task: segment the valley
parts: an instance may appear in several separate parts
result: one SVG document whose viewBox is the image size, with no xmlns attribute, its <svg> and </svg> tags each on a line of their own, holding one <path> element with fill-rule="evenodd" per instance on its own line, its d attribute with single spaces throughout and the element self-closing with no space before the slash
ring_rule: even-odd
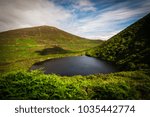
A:
<svg viewBox="0 0 150 117">
<path fill-rule="evenodd" d="M 73 35 L 61 30 L 54 27 L 47 26 L 43 26 L 28 28 L 13 30 L 0 33 L 0 99 L 48 99 L 52 100 L 59 99 L 87 99 L 96 100 L 100 99 L 105 100 L 116 99 L 120 100 L 125 99 L 139 99 L 150 99 L 150 39 L 150 14 L 149 14 L 140 20 L 136 22 L 108 40 L 107 41 L 95 40 L 90 40 Z M 33 64 L 41 62 L 45 60 L 59 58 L 67 57 L 72 56 L 80 56 L 85 55 L 92 57 L 97 57 L 92 60 L 100 59 L 106 62 L 114 63 L 120 70 L 113 73 L 108 73 L 104 74 L 99 72 L 95 74 L 93 73 L 87 75 L 77 74 L 71 76 L 67 75 L 61 76 L 61 74 L 43 74 L 44 71 L 38 70 L 29 71 L 29 69 Z M 86 61 L 82 60 L 84 61 L 79 61 L 87 65 Z M 70 65 L 68 61 L 64 64 Z M 56 61 L 57 64 L 60 61 Z"/>
</svg>

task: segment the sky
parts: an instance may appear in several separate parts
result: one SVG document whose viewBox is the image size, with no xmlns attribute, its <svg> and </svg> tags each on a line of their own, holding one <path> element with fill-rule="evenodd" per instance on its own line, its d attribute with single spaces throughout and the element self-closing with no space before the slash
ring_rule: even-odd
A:
<svg viewBox="0 0 150 117">
<path fill-rule="evenodd" d="M 37 26 L 46 25 L 53 26 L 73 34 L 90 39 L 99 39 L 106 40 L 108 39 L 122 30 L 133 23 L 147 14 L 150 13 L 150 0 L 0 0 L 0 32 L 20 28 L 30 27 Z"/>
</svg>

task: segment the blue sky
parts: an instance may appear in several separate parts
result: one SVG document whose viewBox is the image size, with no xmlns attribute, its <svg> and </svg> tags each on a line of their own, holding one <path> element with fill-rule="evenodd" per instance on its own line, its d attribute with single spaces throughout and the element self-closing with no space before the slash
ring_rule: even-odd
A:
<svg viewBox="0 0 150 117">
<path fill-rule="evenodd" d="M 19 28 L 35 26 L 43 25 L 47 25 L 54 26 L 61 29 L 76 35 L 87 38 L 92 39 L 101 39 L 106 40 L 108 39 L 122 30 L 150 12 L 150 0 L 12 0 L 1 0 L 0 3 L 0 14 L 2 14 L 0 17 L 0 31 L 2 31 Z"/>
</svg>

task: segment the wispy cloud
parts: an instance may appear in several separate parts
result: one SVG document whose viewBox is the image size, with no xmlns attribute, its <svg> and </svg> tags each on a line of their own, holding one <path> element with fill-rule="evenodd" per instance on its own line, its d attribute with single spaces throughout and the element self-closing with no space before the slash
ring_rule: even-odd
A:
<svg viewBox="0 0 150 117">
<path fill-rule="evenodd" d="M 94 3 L 93 3 L 89 0 L 76 0 L 73 6 L 74 8 L 82 11 L 95 11 L 96 9 L 96 7 L 94 7 Z"/>
<path fill-rule="evenodd" d="M 145 15 L 150 11 L 150 3 L 148 0 L 143 2 L 140 2 L 140 5 L 136 5 L 139 4 L 139 3 L 135 3 L 133 7 L 129 1 L 119 3 L 105 8 L 95 12 L 91 15 L 80 19 L 73 19 L 77 22 L 73 22 L 69 25 L 68 26 L 66 30 L 68 29 L 73 33 L 74 33 L 83 37 L 97 39 L 101 39 L 105 40 L 108 39 L 122 30 Z M 105 5 L 104 3 L 103 5 Z"/>
<path fill-rule="evenodd" d="M 1 24 L 0 29 L 2 31 L 11 29 L 24 27 L 29 26 L 46 25 L 50 25 L 59 27 L 60 22 L 65 21 L 71 16 L 70 12 L 59 6 L 59 7 L 54 4 L 54 3 L 47 0 L 1 0 L 0 3 L 0 26 Z"/>
<path fill-rule="evenodd" d="M 3 31 L 12 29 L 32 26 L 43 25 L 47 25 L 54 26 L 69 32 L 83 37 L 95 39 L 107 39 L 114 35 L 123 29 L 150 12 L 150 0 L 128 0 L 124 1 L 120 0 L 108 0 L 110 1 L 102 0 L 74 0 L 76 1 L 70 0 L 15 0 L 0 0 L 0 31 Z"/>
</svg>

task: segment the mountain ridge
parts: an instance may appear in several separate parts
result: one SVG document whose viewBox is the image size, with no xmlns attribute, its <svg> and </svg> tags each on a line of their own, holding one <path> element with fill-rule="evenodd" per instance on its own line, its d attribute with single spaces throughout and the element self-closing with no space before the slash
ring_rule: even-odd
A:
<svg viewBox="0 0 150 117">
<path fill-rule="evenodd" d="M 48 26 L 42 25 L 44 26 L 38 26 L 34 27 L 24 28 L 12 30 L 7 31 L 3 32 L 0 32 L 0 39 L 4 41 L 11 38 L 11 39 L 14 38 L 12 39 L 20 38 L 24 39 L 25 38 L 34 38 L 41 43 L 46 44 L 50 42 L 51 44 L 53 43 L 58 44 L 62 44 L 63 41 L 67 41 L 71 43 L 77 43 L 81 41 L 86 42 L 101 42 L 99 41 L 103 42 L 100 40 L 92 40 L 77 36 L 73 34 L 71 34 L 67 32 L 57 28 L 56 27 Z M 41 41 L 44 40 L 43 42 Z"/>
<path fill-rule="evenodd" d="M 46 28 L 49 29 L 53 30 L 62 31 L 63 32 L 71 35 L 74 36 L 84 39 L 88 40 L 92 40 L 97 41 L 102 39 L 91 39 L 79 36 L 71 33 L 58 28 L 53 26 L 45 25 L 40 25 L 38 26 L 29 27 L 21 28 L 14 29 L 3 31 L 1 31 L 0 34 L 4 33 L 8 33 L 13 32 L 15 33 L 19 31 L 24 31 L 25 30 L 32 31 L 32 29 L 41 30 L 45 28 L 46 30 Z"/>
</svg>

